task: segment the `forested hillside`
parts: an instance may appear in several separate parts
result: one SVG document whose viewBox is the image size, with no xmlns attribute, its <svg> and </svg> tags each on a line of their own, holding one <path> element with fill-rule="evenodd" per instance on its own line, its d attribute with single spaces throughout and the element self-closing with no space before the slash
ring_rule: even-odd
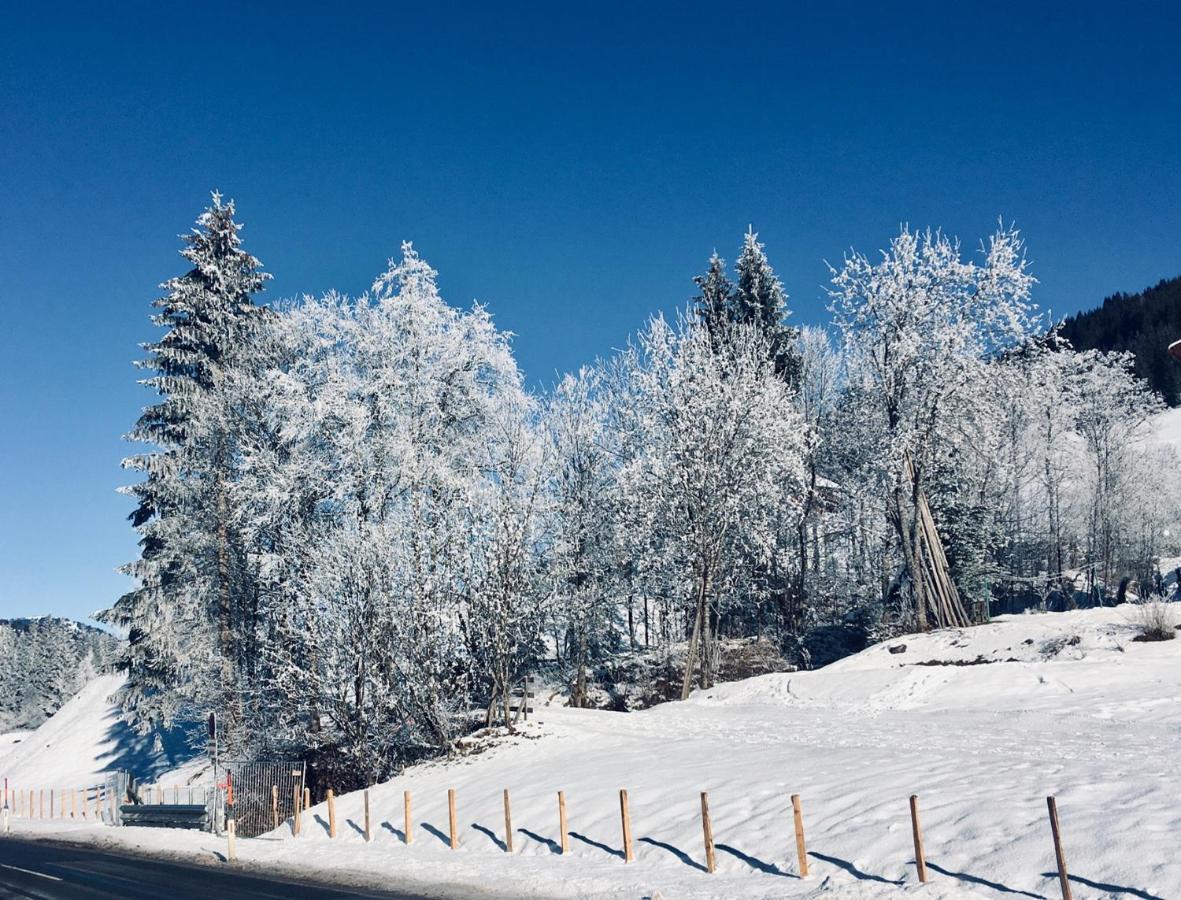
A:
<svg viewBox="0 0 1181 900">
<path fill-rule="evenodd" d="M 1134 373 L 1161 394 L 1170 406 L 1181 406 L 1181 366 L 1165 353 L 1169 344 L 1181 338 L 1181 276 L 1161 281 L 1155 286 L 1134 294 L 1118 293 L 1105 299 L 1100 307 L 1066 318 L 1061 332 L 1077 350 L 1128 351 L 1135 355 Z"/>
<path fill-rule="evenodd" d="M 118 640 L 102 630 L 67 619 L 48 617 L 0 620 L 0 732 L 35 728 L 55 712 L 97 674 L 107 671 L 118 650 Z"/>
</svg>

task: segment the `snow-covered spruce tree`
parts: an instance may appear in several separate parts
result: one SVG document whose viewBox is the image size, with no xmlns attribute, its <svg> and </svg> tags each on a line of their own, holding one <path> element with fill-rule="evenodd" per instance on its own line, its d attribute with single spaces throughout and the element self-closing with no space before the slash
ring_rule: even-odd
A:
<svg viewBox="0 0 1181 900">
<path fill-rule="evenodd" d="M 831 308 L 858 382 L 882 411 L 885 444 L 890 448 L 886 468 L 894 472 L 888 516 L 896 534 L 912 595 L 914 621 L 918 628 L 964 622 L 966 615 L 953 586 L 944 584 L 937 593 L 925 573 L 938 570 L 936 557 L 942 550 L 930 522 L 924 515 L 926 478 L 947 448 L 942 439 L 966 413 L 962 399 L 970 395 L 969 386 L 980 379 L 987 360 L 1022 342 L 1036 324 L 1029 297 L 1033 279 L 1027 270 L 1019 234 L 1013 229 L 999 229 L 983 249 L 981 263 L 962 260 L 958 243 L 935 231 L 913 232 L 904 227 L 878 263 L 857 252 L 847 256 L 840 270 L 832 270 Z"/>
<path fill-rule="evenodd" d="M 124 467 L 142 472 L 145 479 L 123 490 L 138 502 L 130 519 L 141 535 L 141 557 L 121 570 L 136 579 L 136 586 L 100 616 L 105 622 L 127 630 L 128 642 L 119 665 L 129 674 L 122 706 L 142 726 L 168 722 L 194 707 L 219 709 L 232 728 L 240 720 L 238 696 L 241 649 L 236 639 L 250 588 L 244 583 L 242 548 L 232 527 L 232 486 L 236 452 L 234 416 L 224 389 L 230 370 L 250 365 L 251 339 L 266 312 L 253 302 L 268 278 L 257 259 L 243 250 L 233 205 L 214 192 L 212 205 L 199 217 L 180 254 L 193 266 L 187 273 L 165 282 L 152 321 L 166 333 L 144 347 L 150 356 L 138 365 L 152 373 L 142 382 L 160 395 L 161 401 L 145 410 L 128 437 L 152 448 L 124 461 Z"/>
<path fill-rule="evenodd" d="M 706 272 L 693 278 L 700 292 L 693 300 L 693 309 L 697 318 L 708 330 L 711 335 L 719 335 L 732 320 L 734 315 L 734 287 L 727 275 L 725 262 L 715 251 L 712 255 Z"/>
<path fill-rule="evenodd" d="M 764 336 L 753 326 L 738 326 L 720 345 L 699 325 L 682 321 L 676 330 L 657 318 L 639 338 L 640 352 L 633 355 L 631 402 L 637 407 L 632 426 L 642 431 L 643 448 L 624 463 L 620 486 L 626 502 L 650 510 L 648 520 L 660 528 L 658 556 L 665 571 L 665 588 L 672 597 L 690 597 L 690 640 L 682 692 L 687 697 L 700 656 L 700 684 L 711 686 L 718 668 L 718 620 L 734 610 L 733 603 L 752 599 L 759 589 L 751 573 L 768 565 L 774 552 L 782 504 L 798 503 L 802 486 L 802 430 L 790 389 L 776 373 Z"/>
<path fill-rule="evenodd" d="M 752 228 L 744 236 L 743 247 L 735 264 L 736 281 L 733 297 L 734 323 L 756 326 L 764 337 L 777 374 L 793 385 L 798 381 L 800 364 L 799 354 L 795 344 L 797 331 L 785 323 L 790 314 L 787 305 L 787 294 L 769 262 L 764 247 Z"/>
</svg>

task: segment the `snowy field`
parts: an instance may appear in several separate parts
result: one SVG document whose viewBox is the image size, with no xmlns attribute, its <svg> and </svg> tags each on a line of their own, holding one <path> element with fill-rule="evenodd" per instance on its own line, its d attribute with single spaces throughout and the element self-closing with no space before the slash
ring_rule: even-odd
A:
<svg viewBox="0 0 1181 900">
<path fill-rule="evenodd" d="M 361 794 L 338 799 L 339 837 L 330 843 L 323 804 L 312 809 L 298 838 L 285 827 L 263 838 L 238 842 L 240 862 L 376 884 L 443 884 L 443 894 L 534 897 L 885 897 L 920 891 L 924 897 L 1058 897 L 1045 796 L 1057 795 L 1075 897 L 1181 898 L 1181 809 L 1174 799 L 1181 748 L 1181 642 L 1137 643 L 1127 608 L 1001 618 L 991 625 L 890 641 L 819 671 L 764 676 L 698 693 L 690 700 L 631 714 L 542 707 L 524 734 L 453 762 L 422 765 L 371 791 L 375 838 L 369 846 L 361 838 Z M 15 830 L 60 833 L 201 858 L 215 865 L 226 844 L 212 835 L 15 821 Z M 931 882 L 922 888 L 915 877 L 907 801 L 911 792 L 920 795 Z M 812 874 L 798 879 L 789 794 L 802 794 Z M 622 861 L 617 789 L 629 789 L 637 859 L 629 866 Z M 699 793 L 709 791 L 719 871 L 705 873 Z M 461 848 L 447 848 L 447 788 L 457 788 Z M 504 853 L 501 790 L 512 792 L 515 853 Z M 558 789 L 566 791 L 571 852 L 558 856 Z M 412 790 L 416 834 L 410 847 L 402 844 L 402 790 Z"/>
</svg>

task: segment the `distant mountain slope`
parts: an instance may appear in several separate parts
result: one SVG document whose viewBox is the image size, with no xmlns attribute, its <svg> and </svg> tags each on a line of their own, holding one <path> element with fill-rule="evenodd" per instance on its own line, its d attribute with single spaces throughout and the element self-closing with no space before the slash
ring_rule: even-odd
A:
<svg viewBox="0 0 1181 900">
<path fill-rule="evenodd" d="M 1068 317 L 1061 332 L 1077 350 L 1089 349 L 1131 351 L 1136 355 L 1136 374 L 1149 382 L 1153 389 L 1161 393 L 1170 406 L 1181 406 L 1181 364 L 1169 357 L 1165 351 L 1170 343 L 1181 338 L 1181 277 L 1161 281 L 1155 286 L 1135 294 L 1120 293 L 1109 297 L 1097 308 Z"/>
<path fill-rule="evenodd" d="M 107 672 L 118 648 L 118 640 L 107 632 L 72 620 L 50 617 L 0 620 L 0 732 L 38 727 L 96 675 Z"/>
</svg>

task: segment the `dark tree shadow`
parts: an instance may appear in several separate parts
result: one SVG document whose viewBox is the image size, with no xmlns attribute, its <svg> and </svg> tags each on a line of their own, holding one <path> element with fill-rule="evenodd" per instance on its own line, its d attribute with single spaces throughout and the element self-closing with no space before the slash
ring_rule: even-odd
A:
<svg viewBox="0 0 1181 900">
<path fill-rule="evenodd" d="M 972 874 L 948 870 L 937 864 L 927 860 L 926 864 L 928 868 L 946 876 L 969 883 L 989 888 L 998 892 L 1019 895 L 1040 900 L 1045 900 L 1043 895 L 1012 888 L 1002 884 L 988 880 Z"/>
<path fill-rule="evenodd" d="M 449 835 L 444 833 L 433 825 L 424 822 L 420 824 L 423 829 L 437 838 L 450 848 L 450 839 Z"/>
<path fill-rule="evenodd" d="M 569 836 L 621 859 L 625 858 L 624 851 L 616 849 L 576 832 L 570 831 Z"/>
<path fill-rule="evenodd" d="M 737 858 L 751 867 L 767 874 L 793 878 L 799 878 L 797 874 L 781 870 L 775 865 L 748 855 L 726 844 L 716 843 L 715 849 L 729 854 Z"/>
<path fill-rule="evenodd" d="M 531 839 L 548 847 L 552 853 L 561 855 L 561 847 L 559 843 L 551 839 L 543 837 L 535 833 L 524 828 L 518 828 L 517 831 Z"/>
<path fill-rule="evenodd" d="M 694 860 L 687 854 L 683 851 L 669 844 L 658 841 L 650 837 L 641 837 L 638 841 L 663 849 L 672 854 L 685 864 L 702 872 L 707 872 L 708 870 L 706 866 Z"/>
<path fill-rule="evenodd" d="M 382 822 L 381 827 L 391 832 L 393 835 L 404 843 L 405 841 L 405 835 L 403 831 L 394 827 L 390 822 Z"/>
<path fill-rule="evenodd" d="M 346 824 L 352 828 L 355 832 L 363 837 L 365 833 L 363 827 L 358 824 L 350 819 L 346 819 Z"/>
<path fill-rule="evenodd" d="M 1141 889 L 1099 882 L 1074 874 L 1068 874 L 1068 881 L 1076 882 L 1101 891 L 1127 894 L 1145 900 L 1165 900 L 1165 898 L 1159 897 Z M 1043 877 L 1057 879 L 1059 874 L 1055 871 L 1043 873 Z"/>
<path fill-rule="evenodd" d="M 508 848 L 504 841 L 500 838 L 490 829 L 482 825 L 473 823 L 471 827 L 475 830 L 489 837 L 492 841 L 500 850 L 504 851 Z"/>
<path fill-rule="evenodd" d="M 202 751 L 193 747 L 185 728 L 179 725 L 170 729 L 154 729 L 145 734 L 139 734 L 124 720 L 116 707 L 112 707 L 105 716 L 106 728 L 104 739 L 110 746 L 102 752 L 98 758 L 105 772 L 127 771 L 140 782 L 151 782 L 160 774 L 174 769 L 200 755 Z"/>
<path fill-rule="evenodd" d="M 860 870 L 849 861 L 809 850 L 808 855 L 836 866 L 844 870 L 860 880 L 872 881 L 897 886 L 905 883 L 901 880 L 892 880 Z"/>
<path fill-rule="evenodd" d="M 967 882 L 973 885 L 990 888 L 1003 894 L 1019 894 L 1023 896 L 1031 896 L 1040 900 L 1046 900 L 1042 894 L 1032 894 L 1028 891 L 1020 891 L 1015 887 L 1004 885 L 997 881 L 991 881 L 966 872 L 953 872 L 927 859 L 927 868 L 953 879 Z"/>
</svg>

